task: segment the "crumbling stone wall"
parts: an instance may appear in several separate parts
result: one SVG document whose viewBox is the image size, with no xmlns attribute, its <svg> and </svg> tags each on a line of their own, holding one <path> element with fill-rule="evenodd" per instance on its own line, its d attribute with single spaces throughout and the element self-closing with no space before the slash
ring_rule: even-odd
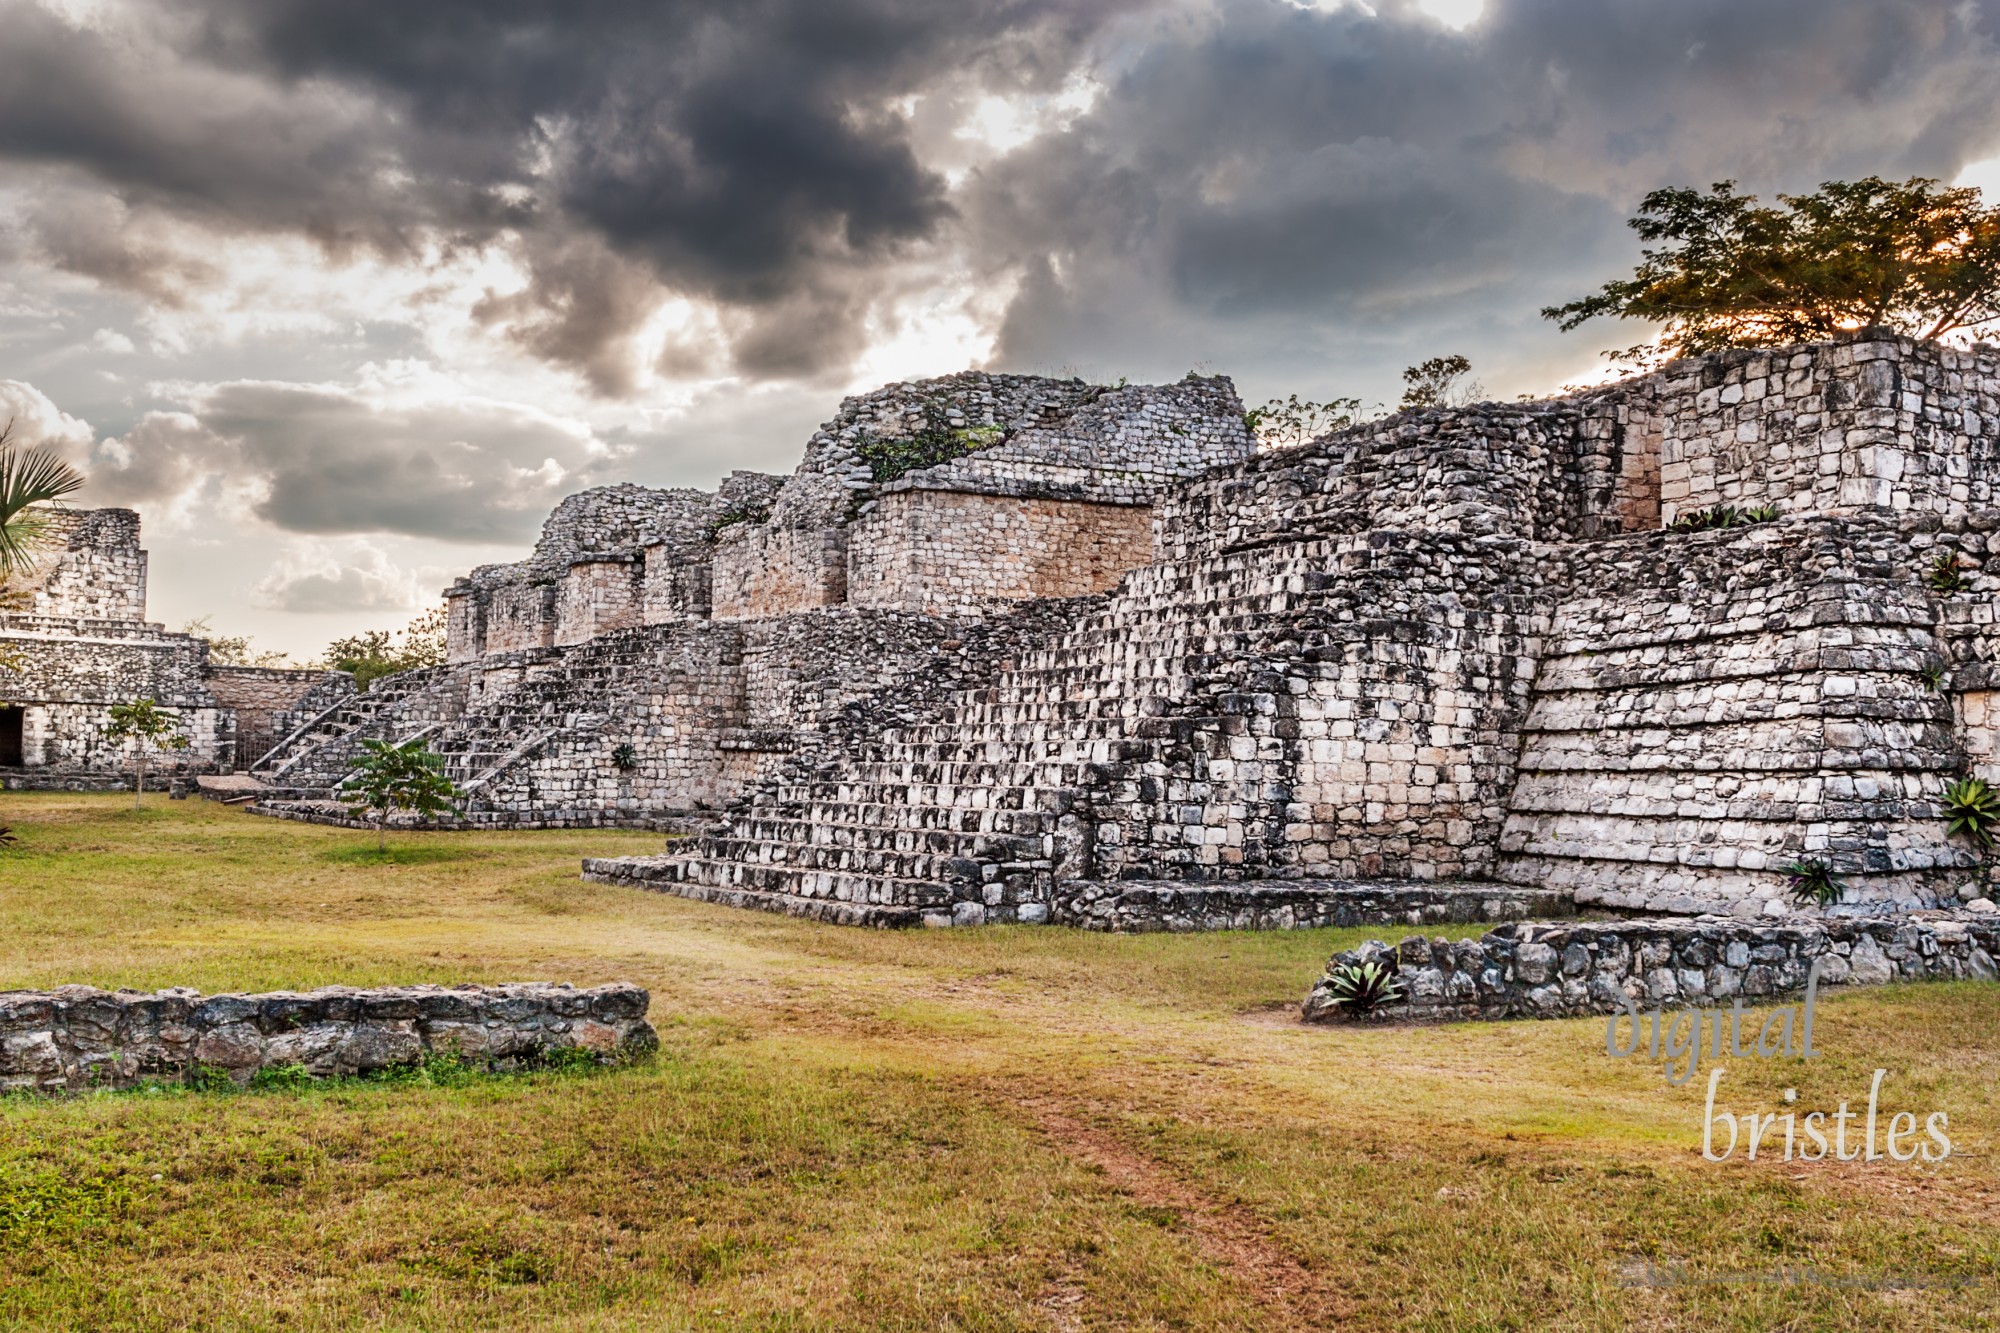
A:
<svg viewBox="0 0 2000 1333">
<path fill-rule="evenodd" d="M 25 613 L 31 616 L 125 622 L 145 622 L 148 556 L 139 546 L 139 515 L 125 509 L 56 510 L 46 516 L 53 553 L 26 582 L 30 597 Z"/>
<path fill-rule="evenodd" d="M 299 1066 L 317 1078 L 365 1074 L 450 1055 L 489 1069 L 511 1068 L 572 1050 L 587 1051 L 606 1061 L 628 1059 L 657 1048 L 657 1036 L 646 1018 L 648 991 L 622 983 L 578 990 L 566 984 L 516 983 L 493 986 L 328 987 L 311 992 L 204 995 L 181 987 L 148 993 L 67 986 L 51 991 L 0 991 L 0 1091 L 70 1092 L 185 1079 L 197 1071 L 217 1070 L 245 1083 L 260 1069 Z"/>
<path fill-rule="evenodd" d="M 1717 917 L 1504 925 L 1473 941 L 1412 936 L 1393 949 L 1377 940 L 1333 956 L 1328 970 L 1379 960 L 1393 971 L 1404 997 L 1370 1014 L 1372 1020 L 1549 1018 L 1618 1013 L 1624 1009 L 1710 1005 L 1739 998 L 1772 1000 L 1804 990 L 1814 961 L 1821 961 L 1820 985 L 1832 987 L 1927 979 L 2000 979 L 2000 918 L 1990 913 L 1924 913 L 1898 919 L 1851 917 L 1752 924 Z M 1308 1022 L 1346 1018 L 1324 979 L 1307 996 L 1303 1013 Z"/>
</svg>

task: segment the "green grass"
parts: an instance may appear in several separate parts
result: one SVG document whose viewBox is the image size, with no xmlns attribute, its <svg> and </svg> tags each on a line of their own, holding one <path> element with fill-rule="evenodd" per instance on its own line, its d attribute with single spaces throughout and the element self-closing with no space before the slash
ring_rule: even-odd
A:
<svg viewBox="0 0 2000 1333">
<path fill-rule="evenodd" d="M 156 1090 L 65 1099 L 0 1098 L 0 1329 L 1146 1329 L 1950 1329 L 1994 1327 L 2000 988 L 1975 984 L 1902 987 L 1827 997 L 1817 1029 L 1825 1060 L 1730 1063 L 1723 1088 L 1733 1110 L 1865 1099 L 1871 1069 L 1885 1066 L 1895 1107 L 1947 1111 L 1959 1153 L 1942 1165 L 1701 1161 L 1701 1079 L 1676 1089 L 1638 1061 L 1606 1059 L 1600 1022 L 1308 1030 L 1295 1007 L 1332 950 L 1396 930 L 1117 937 L 1027 927 L 895 934 L 842 930 L 578 881 L 579 856 L 658 849 L 658 838 L 625 833 L 395 834 L 381 858 L 370 834 L 263 820 L 201 802 L 8 794 L 0 809 L 22 844 L 0 855 L 0 987 L 192 985 L 209 991 L 455 980 L 635 981 L 650 987 L 662 1054 L 634 1068 L 484 1078 L 441 1069 L 388 1080 L 312 1084 L 273 1070 L 251 1091 Z M 1810 1267 L 1824 1282 L 1626 1285 L 1643 1261 L 1711 1279 Z M 1830 1285 L 1886 1274 L 1954 1284 L 1919 1292 Z"/>
</svg>

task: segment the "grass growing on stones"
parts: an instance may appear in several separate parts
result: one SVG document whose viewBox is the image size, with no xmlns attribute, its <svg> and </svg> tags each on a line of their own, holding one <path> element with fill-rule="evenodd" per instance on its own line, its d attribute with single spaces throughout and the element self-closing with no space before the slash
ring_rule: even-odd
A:
<svg viewBox="0 0 2000 1333">
<path fill-rule="evenodd" d="M 457 980 L 632 980 L 652 987 L 661 1056 L 628 1069 L 317 1083 L 272 1075 L 258 1090 L 0 1099 L 0 1329 L 1617 1329 L 1991 1328 L 1995 1303 L 2000 988 L 1954 983 L 1832 995 L 1815 1032 L 1824 1060 L 1729 1061 L 1720 1099 L 1736 1112 L 1779 1110 L 1785 1087 L 1806 1103 L 1865 1100 L 1872 1069 L 1886 1067 L 1885 1108 L 1947 1111 L 1958 1152 L 1944 1165 L 1700 1160 L 1701 1078 L 1676 1089 L 1639 1062 L 1606 1059 L 1601 1022 L 1306 1030 L 1294 1009 L 1331 951 L 1383 931 L 1119 938 L 1029 927 L 895 934 L 849 931 L 578 882 L 580 855 L 656 850 L 656 837 L 614 833 L 394 835 L 388 859 L 357 856 L 373 835 L 265 820 L 197 801 L 132 810 L 124 797 L 5 795 L 0 813 L 21 844 L 0 854 L 0 986 L 185 984 L 213 990 Z"/>
</svg>

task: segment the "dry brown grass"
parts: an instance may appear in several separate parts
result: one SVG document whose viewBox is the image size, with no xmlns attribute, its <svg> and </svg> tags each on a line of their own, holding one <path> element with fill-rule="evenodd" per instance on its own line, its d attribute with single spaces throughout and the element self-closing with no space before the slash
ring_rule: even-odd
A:
<svg viewBox="0 0 2000 1333">
<path fill-rule="evenodd" d="M 1976 1329 L 1996 1324 L 1995 1074 L 2000 1072 L 2000 989 L 1971 985 L 1909 987 L 1829 998 L 1819 1021 L 1824 1061 L 1730 1064 L 1731 1107 L 1770 1109 L 1785 1086 L 1809 1103 L 1866 1096 L 1869 1069 L 1887 1066 L 1897 1107 L 1948 1110 L 1959 1153 L 1941 1167 L 1699 1160 L 1700 1089 L 1603 1055 L 1600 1023 L 1306 1030 L 1288 1016 L 1329 952 L 1367 932 L 1112 938 L 1028 927 L 896 935 L 840 930 L 578 882 L 579 855 L 658 845 L 626 834 L 453 835 L 406 839 L 390 864 L 366 856 L 367 835 L 264 821 L 196 802 L 132 813 L 115 797 L 5 796 L 0 811 L 24 845 L 0 858 L 0 986 L 186 984 L 214 990 L 425 980 L 633 980 L 652 987 L 663 1056 L 622 1072 L 479 1080 L 460 1086 L 332 1086 L 303 1093 L 118 1095 L 0 1102 L 0 1328 L 41 1329 L 1574 1329 Z M 1707 1280 L 1653 1288 L 1626 1285 L 1643 1259 Z M 1884 1275 L 1948 1284 L 1920 1292 L 1830 1285 Z M 1747 1282 L 1782 1266 L 1819 1275 L 1814 1283 Z"/>
</svg>

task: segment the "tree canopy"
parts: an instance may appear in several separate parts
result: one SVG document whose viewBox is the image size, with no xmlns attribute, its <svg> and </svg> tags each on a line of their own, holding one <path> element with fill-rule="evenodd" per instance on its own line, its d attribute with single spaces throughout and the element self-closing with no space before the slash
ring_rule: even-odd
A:
<svg viewBox="0 0 2000 1333">
<path fill-rule="evenodd" d="M 1736 192 L 1734 181 L 1717 182 L 1706 193 L 1693 188 L 1665 188 L 1646 195 L 1629 224 L 1648 245 L 1632 277 L 1608 283 L 1596 294 L 1541 311 L 1566 331 L 1602 315 L 1662 324 L 1660 351 L 1682 356 L 1735 347 L 1779 346 L 1828 338 L 1842 331 L 1882 325 L 1911 336 L 1934 339 L 2000 318 L 2000 208 L 1985 207 L 1979 190 L 1916 177 L 1899 184 L 1872 177 L 1852 182 L 1827 182 L 1810 195 L 1779 195 L 1777 207 Z"/>
<path fill-rule="evenodd" d="M 367 690 L 375 680 L 408 671 L 445 663 L 447 615 L 445 608 L 436 607 L 415 619 L 399 636 L 387 631 L 370 631 L 336 640 L 326 648 L 326 666 L 353 674 L 358 689 Z"/>
<path fill-rule="evenodd" d="M 127 703 L 111 705 L 107 710 L 108 721 L 101 729 L 102 736 L 116 743 L 134 742 L 135 782 L 135 809 L 143 796 L 147 753 L 150 749 L 181 750 L 188 748 L 190 739 L 182 732 L 180 715 L 174 710 L 161 707 L 150 697 Z"/>
</svg>

